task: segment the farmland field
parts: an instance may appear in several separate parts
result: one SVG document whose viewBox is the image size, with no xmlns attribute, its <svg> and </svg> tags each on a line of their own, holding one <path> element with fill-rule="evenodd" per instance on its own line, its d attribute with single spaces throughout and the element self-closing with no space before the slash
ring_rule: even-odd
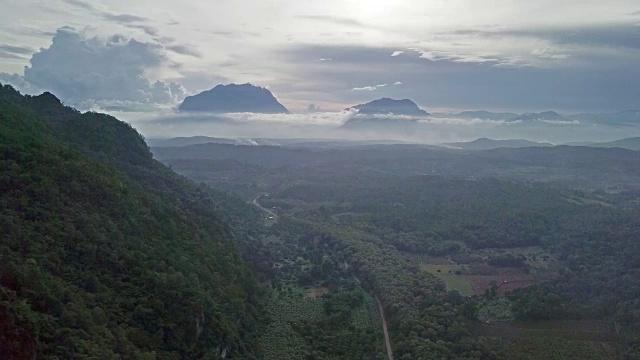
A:
<svg viewBox="0 0 640 360">
<path fill-rule="evenodd" d="M 589 321 L 538 321 L 524 322 L 507 321 L 490 324 L 476 324 L 471 328 L 479 335 L 495 338 L 499 338 L 506 342 L 508 354 L 512 354 L 512 359 L 592 359 L 596 360 L 617 358 L 614 344 L 616 335 L 611 325 L 603 322 Z"/>
<path fill-rule="evenodd" d="M 496 282 L 498 293 L 504 293 L 519 288 L 529 286 L 535 284 L 536 280 L 530 275 L 519 269 L 513 268 L 496 268 L 485 265 L 484 268 L 487 273 L 491 273 L 491 275 L 482 275 L 470 274 L 473 270 L 468 265 L 446 264 L 420 264 L 422 270 L 434 275 L 445 282 L 448 290 L 457 290 L 462 296 L 480 295 L 484 294 L 486 290 L 490 288 L 492 283 Z"/>
<path fill-rule="evenodd" d="M 366 354 L 373 359 L 384 359 L 384 344 L 381 320 L 372 298 L 360 289 L 350 293 L 361 297 L 362 302 L 345 314 L 337 314 L 330 311 L 332 307 L 331 302 L 349 295 L 349 291 L 341 290 L 332 293 L 326 288 L 296 288 L 286 292 L 273 292 L 268 305 L 268 310 L 271 320 L 261 336 L 260 344 L 265 360 L 279 360 L 313 358 L 339 359 L 348 354 Z"/>
</svg>

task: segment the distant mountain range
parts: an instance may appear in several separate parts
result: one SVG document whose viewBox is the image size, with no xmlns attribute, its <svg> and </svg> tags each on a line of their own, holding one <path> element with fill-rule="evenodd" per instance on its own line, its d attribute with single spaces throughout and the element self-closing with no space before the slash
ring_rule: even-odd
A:
<svg viewBox="0 0 640 360">
<path fill-rule="evenodd" d="M 495 140 L 486 138 L 481 138 L 468 142 L 461 142 L 447 143 L 442 145 L 454 148 L 466 150 L 485 150 L 501 148 L 515 148 L 532 147 L 541 146 L 546 147 L 554 145 L 550 143 L 543 143 L 531 141 L 523 139 Z"/>
<path fill-rule="evenodd" d="M 179 137 L 167 139 L 147 139 L 146 141 L 150 147 L 175 147 L 211 143 L 224 144 L 241 145 L 266 145 L 257 143 L 253 140 L 249 139 L 239 139 L 221 138 L 205 136 L 194 136 L 192 137 Z"/>
<path fill-rule="evenodd" d="M 353 106 L 351 108 L 358 110 L 358 114 L 367 115 L 395 115 L 418 116 L 427 116 L 431 115 L 424 110 L 420 109 L 416 103 L 408 99 L 404 99 L 398 100 L 384 97 L 380 99 L 374 100 L 370 102 Z"/>
<path fill-rule="evenodd" d="M 562 122 L 579 121 L 585 123 L 598 123 L 614 125 L 635 125 L 640 124 L 640 110 L 628 110 L 619 112 L 601 113 L 584 113 L 563 115 L 553 111 L 548 111 L 536 113 L 526 113 L 520 114 L 509 112 L 494 112 L 483 110 L 478 110 L 474 111 L 466 111 L 455 113 L 432 113 L 431 116 L 438 118 L 450 118 L 473 119 L 492 120 L 515 121 L 520 121 L 524 122 L 531 121 Z"/>
<path fill-rule="evenodd" d="M 494 120 L 504 120 L 516 118 L 519 114 L 508 112 L 493 112 L 482 110 L 478 110 L 476 111 L 466 111 L 455 113 L 432 113 L 431 116 L 438 118 L 452 118 L 471 119 Z"/>
<path fill-rule="evenodd" d="M 217 85 L 213 89 L 185 98 L 178 110 L 184 112 L 202 112 L 225 113 L 247 112 L 262 113 L 289 113 L 289 111 L 281 104 L 278 101 L 268 89 L 248 84 L 241 84 Z"/>
<path fill-rule="evenodd" d="M 573 146 L 583 146 L 603 148 L 622 148 L 631 150 L 640 151 L 640 137 L 631 137 L 633 138 L 628 138 L 607 142 L 602 142 L 598 143 L 594 142 L 574 143 L 569 143 L 565 145 Z"/>
<path fill-rule="evenodd" d="M 586 113 L 571 115 L 570 117 L 577 120 L 583 122 L 600 123 L 604 123 L 616 125 L 635 125 L 640 124 L 640 110 L 626 110 L 626 111 L 606 113 Z"/>
<path fill-rule="evenodd" d="M 468 150 L 488 150 L 502 148 L 546 147 L 556 146 L 547 142 L 538 142 L 522 139 L 497 140 L 485 138 L 480 138 L 475 140 L 467 142 L 457 142 L 441 144 L 444 146 L 457 149 Z M 640 151 L 640 137 L 633 137 L 607 142 L 575 142 L 563 144 L 561 146 L 578 146 L 596 148 L 620 148 L 629 150 Z"/>
<path fill-rule="evenodd" d="M 179 137 L 168 139 L 146 139 L 147 143 L 153 148 L 179 147 L 208 144 L 243 145 L 255 146 L 262 145 L 282 147 L 324 148 L 339 147 L 351 147 L 381 145 L 401 145 L 427 147 L 433 149 L 453 149 L 479 151 L 503 148 L 548 147 L 557 146 L 548 142 L 537 142 L 524 139 L 508 139 L 500 140 L 485 138 L 479 138 L 473 141 L 444 143 L 437 146 L 411 143 L 393 140 L 349 140 L 284 138 L 280 139 L 272 138 L 222 138 L 203 136 L 195 136 L 191 137 Z M 633 137 L 607 142 L 582 142 L 566 143 L 558 146 L 564 146 L 600 148 L 621 148 L 629 150 L 640 151 L 640 137 Z"/>
</svg>

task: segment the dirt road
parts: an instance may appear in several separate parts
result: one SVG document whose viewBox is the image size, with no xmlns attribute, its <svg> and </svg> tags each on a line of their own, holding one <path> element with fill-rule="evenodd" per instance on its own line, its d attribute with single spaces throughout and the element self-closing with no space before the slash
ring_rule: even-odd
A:
<svg viewBox="0 0 640 360">
<path fill-rule="evenodd" d="M 258 200 L 262 195 L 263 194 L 259 195 L 254 199 L 252 203 L 257 207 L 263 211 L 274 217 L 274 219 L 278 219 L 278 215 L 274 212 L 261 206 L 258 202 Z"/>
<path fill-rule="evenodd" d="M 385 337 L 385 341 L 388 357 L 389 360 L 394 360 L 392 349 L 391 347 L 391 343 L 387 327 L 387 324 L 384 312 L 383 306 L 378 297 L 374 297 L 376 302 L 381 316 L 384 336 Z"/>
</svg>

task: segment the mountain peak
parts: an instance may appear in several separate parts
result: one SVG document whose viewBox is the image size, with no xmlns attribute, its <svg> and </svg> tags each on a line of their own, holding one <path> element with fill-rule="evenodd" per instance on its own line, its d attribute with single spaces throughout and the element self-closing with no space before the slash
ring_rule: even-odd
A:
<svg viewBox="0 0 640 360">
<path fill-rule="evenodd" d="M 241 84 L 233 84 L 220 84 L 211 89 L 192 96 L 187 97 L 179 107 L 179 111 L 192 112 L 206 112 L 223 113 L 244 112 L 267 113 L 290 113 L 282 104 L 281 105 L 268 89 L 261 87 L 255 86 L 249 83 Z"/>
<path fill-rule="evenodd" d="M 429 114 L 425 111 L 419 108 L 416 103 L 409 99 L 404 99 L 398 100 L 386 97 L 377 99 L 364 104 L 361 104 L 350 107 L 358 110 L 360 114 L 375 115 L 379 114 L 384 115 L 398 115 L 421 116 L 428 116 Z"/>
</svg>

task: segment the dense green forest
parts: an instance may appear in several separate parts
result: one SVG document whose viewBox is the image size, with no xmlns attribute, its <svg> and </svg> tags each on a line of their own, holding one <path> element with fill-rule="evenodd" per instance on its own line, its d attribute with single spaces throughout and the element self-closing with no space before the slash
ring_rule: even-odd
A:
<svg viewBox="0 0 640 360">
<path fill-rule="evenodd" d="M 268 239 L 261 246 L 264 255 L 282 254 L 316 266 L 265 266 L 262 273 L 268 279 L 283 279 L 303 285 L 319 286 L 322 281 L 354 276 L 366 292 L 380 298 L 385 308 L 395 359 L 548 359 L 637 359 L 640 309 L 638 281 L 638 198 L 637 152 L 630 151 L 559 147 L 555 148 L 502 149 L 462 154 L 408 146 L 377 146 L 334 148 L 253 146 L 204 144 L 173 148 L 154 148 L 153 153 L 180 173 L 251 200 L 260 194 L 260 204 L 279 213 L 278 223 L 270 225 Z M 282 281 L 273 281 L 274 288 L 282 289 Z"/>
<path fill-rule="evenodd" d="M 166 165 L 155 160 L 141 135 L 127 124 L 105 114 L 79 112 L 60 103 L 53 95 L 23 96 L 5 85 L 0 93 L 0 356 L 9 359 L 125 358 L 142 359 L 388 359 L 387 349 L 398 359 L 640 359 L 640 198 L 636 151 L 532 148 L 460 154 L 417 146 L 368 146 L 361 148 L 297 148 L 208 144 L 152 150 Z M 390 348 L 386 349 L 383 324 L 388 327 Z"/>
<path fill-rule="evenodd" d="M 174 173 L 153 159 L 142 137 L 128 125 L 109 116 L 95 113 L 82 114 L 61 104 L 53 95 L 47 93 L 34 97 L 22 96 L 9 87 L 0 88 L 0 227 L 2 236 L 0 244 L 0 353 L 3 359 L 59 358 L 144 359 L 217 358 L 253 358 L 256 348 L 255 328 L 258 322 L 258 286 L 237 252 L 237 241 L 230 227 L 214 209 L 221 203 L 216 194 Z"/>
</svg>

